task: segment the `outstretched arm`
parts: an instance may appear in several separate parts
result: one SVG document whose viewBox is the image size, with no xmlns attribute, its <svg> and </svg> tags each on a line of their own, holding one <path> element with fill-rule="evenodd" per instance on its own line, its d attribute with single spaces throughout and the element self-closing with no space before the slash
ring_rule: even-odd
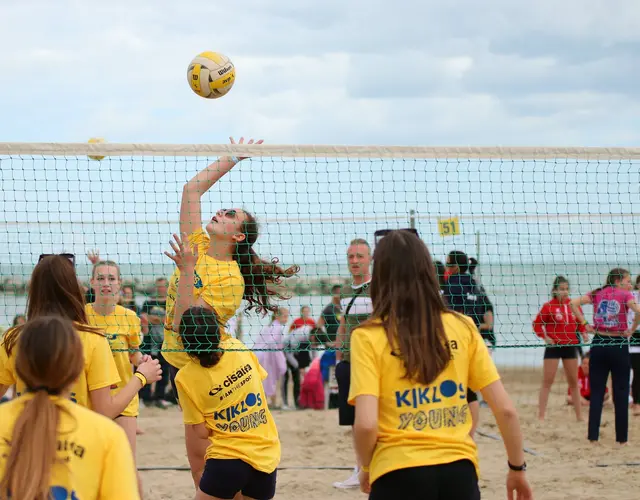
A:
<svg viewBox="0 0 640 500">
<path fill-rule="evenodd" d="M 242 158 L 235 159 L 231 157 L 222 157 L 197 174 L 184 186 L 181 200 L 180 217 L 180 233 L 189 235 L 201 228 L 201 197 L 205 193 L 221 178 L 235 166 Z M 240 138 L 239 144 L 244 144 L 244 138 Z M 254 144 L 253 138 L 246 144 Z M 234 138 L 230 138 L 231 143 L 235 144 Z M 260 140 L 254 143 L 260 144 L 264 141 Z"/>
</svg>

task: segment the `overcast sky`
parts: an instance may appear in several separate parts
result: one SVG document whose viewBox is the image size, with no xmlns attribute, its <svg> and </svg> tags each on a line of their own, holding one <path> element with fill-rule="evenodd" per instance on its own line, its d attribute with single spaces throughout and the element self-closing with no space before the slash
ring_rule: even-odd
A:
<svg viewBox="0 0 640 500">
<path fill-rule="evenodd" d="M 505 0 L 426 0 L 389 2 L 380 0 L 237 0 L 225 2 L 186 0 L 1 0 L 0 7 L 0 135 L 1 141 L 83 141 L 101 135 L 111 142 L 225 142 L 229 134 L 262 137 L 273 143 L 407 144 L 416 145 L 636 145 L 640 119 L 638 75 L 640 64 L 640 3 L 636 0 L 539 0 L 532 2 Z M 236 85 L 226 97 L 210 101 L 198 97 L 187 87 L 186 70 L 192 57 L 204 50 L 220 51 L 230 57 L 237 67 Z"/>
</svg>

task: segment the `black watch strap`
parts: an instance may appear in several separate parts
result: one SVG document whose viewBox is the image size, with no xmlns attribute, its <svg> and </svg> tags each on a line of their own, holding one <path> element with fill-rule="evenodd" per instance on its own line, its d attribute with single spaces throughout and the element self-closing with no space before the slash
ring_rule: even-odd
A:
<svg viewBox="0 0 640 500">
<path fill-rule="evenodd" d="M 522 472 L 527 470 L 527 465 L 525 461 L 521 466 L 515 466 L 508 462 L 508 465 L 511 470 L 514 471 Z"/>
</svg>

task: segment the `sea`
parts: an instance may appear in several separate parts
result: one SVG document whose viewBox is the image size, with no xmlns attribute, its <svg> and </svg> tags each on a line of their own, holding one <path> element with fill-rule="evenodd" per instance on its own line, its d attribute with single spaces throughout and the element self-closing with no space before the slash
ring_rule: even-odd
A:
<svg viewBox="0 0 640 500">
<path fill-rule="evenodd" d="M 535 367 L 541 365 L 544 345 L 532 332 L 532 321 L 543 303 L 550 299 L 550 287 L 556 275 L 563 275 L 570 280 L 572 296 L 582 295 L 603 284 L 607 273 L 611 268 L 621 265 L 628 268 L 634 277 L 640 273 L 640 261 L 632 264 L 614 263 L 594 265 L 569 263 L 527 265 L 501 264 L 480 265 L 477 272 L 480 281 L 485 288 L 495 308 L 495 322 L 498 346 L 493 355 L 496 365 L 515 367 Z M 299 315 L 300 307 L 310 305 L 313 318 L 318 318 L 324 306 L 331 302 L 331 297 L 316 295 L 295 296 L 280 304 L 289 308 L 292 320 Z M 0 294 L 0 325 L 9 325 L 15 315 L 25 313 L 26 297 L 9 294 Z M 157 276 L 170 276 L 172 269 L 171 265 L 129 266 L 123 264 L 122 270 L 125 280 L 127 276 L 151 282 Z M 248 314 L 241 313 L 241 327 L 243 341 L 250 347 L 262 327 L 268 324 L 270 318 L 260 316 L 252 312 Z M 302 267 L 301 275 L 314 275 L 321 270 L 328 276 L 347 278 L 346 269 L 338 264 L 323 264 L 320 268 L 312 264 Z M 79 263 L 79 277 L 88 276 L 89 268 Z M 591 308 L 587 306 L 584 312 L 589 320 L 592 316 Z M 136 300 L 141 304 L 147 298 L 140 294 Z"/>
</svg>

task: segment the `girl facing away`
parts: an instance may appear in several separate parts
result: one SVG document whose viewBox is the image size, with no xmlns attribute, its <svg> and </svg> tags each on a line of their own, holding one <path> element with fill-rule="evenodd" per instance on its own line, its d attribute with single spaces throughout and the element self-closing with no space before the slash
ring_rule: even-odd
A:
<svg viewBox="0 0 640 500">
<path fill-rule="evenodd" d="M 72 264 L 65 256 L 53 255 L 44 258 L 36 265 L 32 274 L 28 295 L 27 318 L 32 320 L 42 316 L 57 315 L 72 321 L 84 347 L 84 369 L 77 379 L 70 397 L 75 402 L 113 419 L 119 416 L 131 402 L 145 383 L 152 383 L 160 378 L 161 370 L 157 361 L 149 360 L 141 362 L 136 371 L 137 375 L 129 380 L 114 396 L 111 392 L 110 386 L 120 384 L 120 377 L 106 336 L 100 329 L 89 326 L 84 303 L 84 295 Z M 18 350 L 18 340 L 24 327 L 16 327 L 5 334 L 0 347 L 0 395 L 4 394 L 9 386 L 16 384 L 16 394 L 23 394 L 26 387 L 15 369 L 15 361 Z"/>
<path fill-rule="evenodd" d="M 508 459 L 506 484 L 509 497 L 515 492 L 518 499 L 527 500 L 533 497 L 526 477 L 522 435 L 516 410 L 506 392 L 487 348 L 472 319 L 447 309 L 441 296 L 439 283 L 429 251 L 420 239 L 405 231 L 393 231 L 380 240 L 375 249 L 371 293 L 373 312 L 370 320 L 355 329 L 351 342 L 351 384 L 349 400 L 356 407 L 354 431 L 357 455 L 362 467 L 360 475 L 361 488 L 373 500 L 394 500 L 398 498 L 416 498 L 416 492 L 429 491 L 432 499 L 479 500 L 477 446 L 469 434 L 472 424 L 467 397 L 467 390 L 480 391 L 494 414 L 505 444 Z"/>
<path fill-rule="evenodd" d="M 139 496 L 133 455 L 124 431 L 111 420 L 72 402 L 69 397 L 85 369 L 84 345 L 72 321 L 58 316 L 41 316 L 25 324 L 17 341 L 15 369 L 24 386 L 21 396 L 0 406 L 0 499 L 42 500 L 49 499 L 60 499 L 139 500 Z"/>
<path fill-rule="evenodd" d="M 268 376 L 254 354 L 240 341 L 224 335 L 217 317 L 211 309 L 197 306 L 187 309 L 182 316 L 179 329 L 181 340 L 192 359 L 178 373 L 175 380 L 182 409 L 186 433 L 195 436 L 190 441 L 189 457 L 199 457 L 191 462 L 191 471 L 197 489 L 196 500 L 215 499 L 233 499 L 240 493 L 245 500 L 269 500 L 275 496 L 277 468 L 280 460 L 280 443 L 276 426 L 269 409 L 262 381 Z"/>
<path fill-rule="evenodd" d="M 544 304 L 533 322 L 533 329 L 537 336 L 543 338 L 547 346 L 544 352 L 542 388 L 540 388 L 538 418 L 544 420 L 550 392 L 556 375 L 560 360 L 562 361 L 570 392 L 577 420 L 582 421 L 580 394 L 578 386 L 578 347 L 581 339 L 586 343 L 589 339 L 584 326 L 579 323 L 571 308 L 569 281 L 564 276 L 557 276 L 554 280 L 552 287 L 552 299 Z"/>
<path fill-rule="evenodd" d="M 598 442 L 607 379 L 611 373 L 612 383 L 612 396 L 614 405 L 616 442 L 624 446 L 628 441 L 628 433 L 630 374 L 629 338 L 640 324 L 640 308 L 631 291 L 632 287 L 630 273 L 624 268 L 615 268 L 609 272 L 604 286 L 571 301 L 571 306 L 575 315 L 580 323 L 585 326 L 586 331 L 593 334 L 590 351 L 589 373 L 591 392 L 589 411 L 588 434 L 589 441 Z M 594 326 L 589 325 L 580 308 L 584 304 L 592 304 L 594 309 Z M 630 310 L 635 312 L 635 318 L 630 328 L 628 324 L 628 314 Z"/>
</svg>

